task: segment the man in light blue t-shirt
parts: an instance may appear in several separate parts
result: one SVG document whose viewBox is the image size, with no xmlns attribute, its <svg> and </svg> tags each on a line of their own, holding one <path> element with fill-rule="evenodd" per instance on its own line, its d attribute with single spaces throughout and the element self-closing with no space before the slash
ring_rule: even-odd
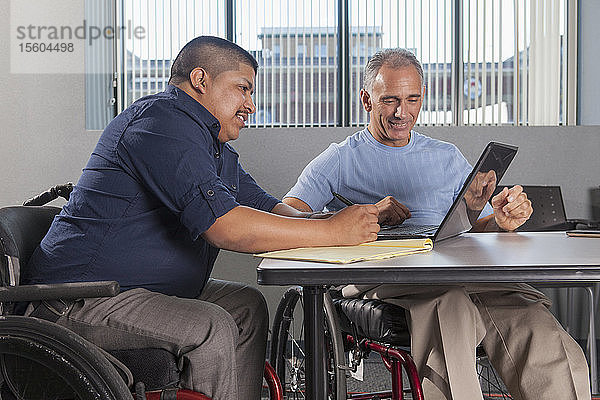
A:
<svg viewBox="0 0 600 400">
<path fill-rule="evenodd" d="M 481 344 L 515 399 L 547 399 L 561 392 L 561 399 L 591 399 L 586 359 L 580 347 L 563 329 L 548 310 L 549 300 L 540 292 L 525 284 L 505 284 L 491 285 L 471 284 L 437 287 L 386 285 L 349 285 L 342 290 L 345 297 L 380 298 L 408 309 L 411 329 L 411 350 L 421 377 L 426 399 L 482 399 L 475 363 L 475 347 Z M 335 191 L 357 204 L 375 204 L 379 210 L 379 224 L 440 224 L 460 190 L 472 167 L 454 145 L 412 131 L 421 108 L 424 91 L 422 67 L 412 53 L 402 49 L 389 49 L 375 54 L 367 63 L 361 101 L 370 118 L 368 127 L 329 147 L 309 163 L 283 201 L 302 211 L 337 210 L 345 206 L 331 194 Z M 473 222 L 473 231 L 512 231 L 524 223 L 532 214 L 532 206 L 521 186 L 506 188 L 488 202 L 495 188 L 495 176 L 477 180 L 478 186 L 468 194 L 481 212 L 479 219 Z"/>
</svg>

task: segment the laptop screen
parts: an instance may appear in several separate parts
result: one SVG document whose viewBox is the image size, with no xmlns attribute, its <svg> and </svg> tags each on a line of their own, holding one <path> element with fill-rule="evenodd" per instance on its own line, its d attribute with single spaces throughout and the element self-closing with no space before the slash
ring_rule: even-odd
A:
<svg viewBox="0 0 600 400">
<path fill-rule="evenodd" d="M 518 148 L 514 146 L 494 142 L 490 142 L 478 160 L 455 201 L 446 215 L 434 237 L 434 240 L 442 240 L 470 230 L 473 224 L 478 218 L 484 206 L 491 198 L 497 185 L 515 156 Z"/>
</svg>

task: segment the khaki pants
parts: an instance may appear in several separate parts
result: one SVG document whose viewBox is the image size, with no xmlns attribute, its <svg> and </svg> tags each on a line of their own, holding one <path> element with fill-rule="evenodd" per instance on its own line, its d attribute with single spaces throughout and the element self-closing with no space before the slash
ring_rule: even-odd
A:
<svg viewBox="0 0 600 400">
<path fill-rule="evenodd" d="M 549 300 L 540 292 L 526 284 L 481 285 L 481 284 L 453 286 L 349 285 L 343 289 L 344 296 L 379 299 L 408 309 L 411 334 L 411 351 L 421 378 L 426 400 L 451 399 L 463 400 L 483 399 L 475 367 L 475 349 L 481 343 L 494 368 L 498 371 L 514 400 L 574 399 L 583 400 L 591 399 L 587 362 L 581 348 L 565 331 L 548 310 Z"/>
</svg>

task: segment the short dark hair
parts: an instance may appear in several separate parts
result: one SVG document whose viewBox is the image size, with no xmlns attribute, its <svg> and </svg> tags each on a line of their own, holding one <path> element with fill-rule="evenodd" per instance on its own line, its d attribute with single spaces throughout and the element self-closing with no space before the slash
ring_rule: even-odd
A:
<svg viewBox="0 0 600 400">
<path fill-rule="evenodd" d="M 256 59 L 247 51 L 236 44 L 222 38 L 211 36 L 200 36 L 193 39 L 182 48 L 172 64 L 169 84 L 179 84 L 188 80 L 191 71 L 198 67 L 203 68 L 210 76 L 215 77 L 225 71 L 239 69 L 239 63 L 244 63 L 250 65 L 256 73 L 258 66 Z"/>
<path fill-rule="evenodd" d="M 424 83 L 422 66 L 415 56 L 411 51 L 401 48 L 391 48 L 382 50 L 374 54 L 368 61 L 365 68 L 364 77 L 364 88 L 367 92 L 371 91 L 376 77 L 382 66 L 386 65 L 395 69 L 402 68 L 408 66 L 414 66 L 421 79 L 421 85 Z"/>
</svg>

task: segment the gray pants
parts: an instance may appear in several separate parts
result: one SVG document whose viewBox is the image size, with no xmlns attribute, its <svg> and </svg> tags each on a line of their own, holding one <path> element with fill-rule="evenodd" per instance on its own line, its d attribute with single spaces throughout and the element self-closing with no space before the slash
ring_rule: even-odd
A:
<svg viewBox="0 0 600 400">
<path fill-rule="evenodd" d="M 69 314 L 59 319 L 58 323 L 76 332 L 105 350 L 135 349 L 149 347 L 166 349 L 176 354 L 183 368 L 182 386 L 205 394 L 215 400 L 228 399 L 260 399 L 268 328 L 268 311 L 263 295 L 257 290 L 244 284 L 210 279 L 202 293 L 197 299 L 178 298 L 142 289 L 128 290 L 112 298 L 87 299 L 77 302 Z"/>
<path fill-rule="evenodd" d="M 381 299 L 408 309 L 411 334 L 411 352 L 422 380 L 425 400 L 482 399 L 475 363 L 476 359 L 475 349 L 480 343 L 515 400 L 544 400 L 548 399 L 575 400 L 589 400 L 591 396 L 587 364 L 583 352 L 577 343 L 566 333 L 547 308 L 549 301 L 542 293 L 525 284 L 466 285 L 448 286 L 350 285 L 343 289 L 344 296 Z"/>
</svg>

